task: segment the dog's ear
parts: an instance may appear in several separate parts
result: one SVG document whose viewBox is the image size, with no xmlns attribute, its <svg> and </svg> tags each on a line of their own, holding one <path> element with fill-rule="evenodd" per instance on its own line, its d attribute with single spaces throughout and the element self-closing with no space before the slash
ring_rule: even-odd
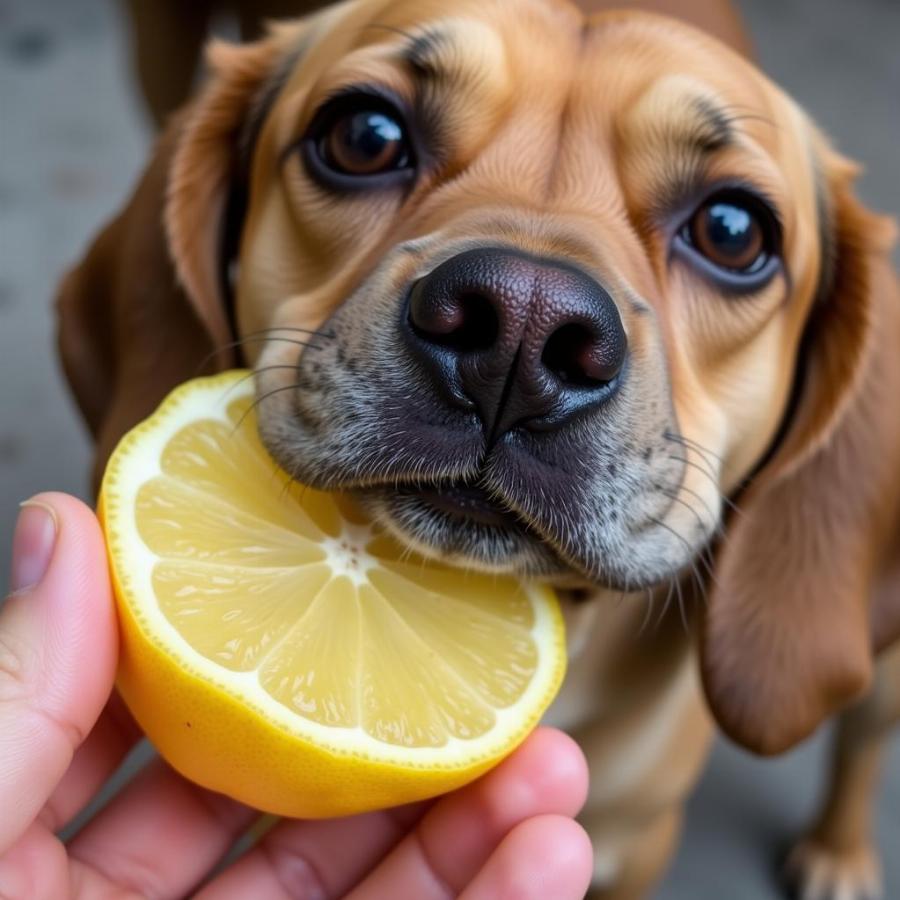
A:
<svg viewBox="0 0 900 900">
<path fill-rule="evenodd" d="M 249 155 L 272 89 L 268 86 L 285 53 L 287 30 L 282 28 L 267 39 L 243 46 L 214 41 L 209 46 L 206 54 L 211 77 L 205 89 L 190 107 L 174 147 L 167 180 L 165 227 L 169 250 L 176 274 L 202 323 L 217 345 L 223 345 L 233 338 L 224 303 L 222 261 L 225 217 L 237 211 L 226 209 L 237 181 L 248 179 Z"/>
<path fill-rule="evenodd" d="M 197 374 L 234 365 L 236 355 L 227 347 L 233 338 L 223 295 L 221 243 L 230 188 L 240 162 L 248 119 L 265 114 L 258 105 L 273 74 L 284 61 L 301 27 L 279 26 L 268 39 L 240 48 L 215 43 L 210 50 L 211 79 L 197 100 L 175 115 L 156 145 L 149 164 L 127 206 L 96 239 L 83 262 L 66 276 L 57 298 L 59 343 L 63 366 L 78 403 L 98 445 L 94 483 L 115 443 L 128 428 L 150 413 L 172 387 Z"/>
<path fill-rule="evenodd" d="M 875 569 L 884 563 L 897 516 L 900 440 L 898 341 L 900 334 L 900 302 L 889 256 L 895 233 L 893 223 L 867 212 L 851 193 L 855 168 L 824 146 L 819 149 L 823 216 L 823 285 L 809 321 L 798 366 L 796 398 L 776 450 L 738 498 L 740 511 L 731 518 L 716 562 L 715 581 L 703 625 L 702 664 L 705 689 L 714 714 L 727 735 L 760 754 L 782 752 L 812 732 L 824 718 L 862 693 L 871 679 L 876 622 L 883 641 L 900 622 L 900 598 L 892 610 L 872 608 Z"/>
</svg>

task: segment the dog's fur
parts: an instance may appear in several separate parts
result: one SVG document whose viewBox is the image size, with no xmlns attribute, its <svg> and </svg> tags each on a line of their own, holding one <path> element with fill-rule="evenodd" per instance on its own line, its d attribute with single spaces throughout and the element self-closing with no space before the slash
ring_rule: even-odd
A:
<svg viewBox="0 0 900 900">
<path fill-rule="evenodd" d="M 863 897 L 878 877 L 868 820 L 883 735 L 900 713 L 900 652 L 888 650 L 900 632 L 900 296 L 889 258 L 894 226 L 864 210 L 851 193 L 855 168 L 835 153 L 801 110 L 733 49 L 684 24 L 645 13 L 610 12 L 588 19 L 564 0 L 359 0 L 274 29 L 255 45 L 211 47 L 212 80 L 196 101 L 173 119 L 127 209 L 106 229 L 60 291 L 61 349 L 67 375 L 98 444 L 97 473 L 118 438 L 188 376 L 244 361 L 256 367 L 261 434 L 287 471 L 318 486 L 354 491 L 386 526 L 423 551 L 474 565 L 548 578 L 568 596 L 571 671 L 551 718 L 577 736 L 589 759 L 593 784 L 583 818 L 596 847 L 597 896 L 641 897 L 659 877 L 674 845 L 683 802 L 706 756 L 714 719 L 737 743 L 764 754 L 785 751 L 843 709 L 835 778 L 820 821 L 791 858 L 796 874 L 816 896 Z M 629 340 L 629 374 L 614 403 L 555 432 L 498 443 L 485 458 L 482 432 L 450 413 L 410 362 L 396 332 L 407 286 L 455 254 L 482 245 L 562 260 L 590 274 L 614 296 Z M 336 86 L 378 83 L 411 100 L 432 141 L 428 161 L 411 188 L 336 196 L 312 181 L 294 150 L 318 107 Z M 678 226 L 712 181 L 749 182 L 770 198 L 783 222 L 782 264 L 774 279 L 751 296 L 727 296 L 673 245 Z M 455 527 L 416 504 L 416 482 L 471 476 L 529 526 L 515 533 Z M 273 327 L 317 331 L 306 350 L 286 341 Z"/>
</svg>

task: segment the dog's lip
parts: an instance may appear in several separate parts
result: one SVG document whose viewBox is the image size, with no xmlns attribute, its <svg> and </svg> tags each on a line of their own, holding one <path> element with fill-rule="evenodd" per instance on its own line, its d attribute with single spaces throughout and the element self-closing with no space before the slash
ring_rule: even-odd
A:
<svg viewBox="0 0 900 900">
<path fill-rule="evenodd" d="M 401 489 L 403 493 L 414 496 L 440 512 L 458 520 L 509 529 L 523 530 L 524 525 L 517 515 L 490 496 L 488 492 L 476 484 L 464 481 L 448 481 L 425 487 Z"/>
</svg>

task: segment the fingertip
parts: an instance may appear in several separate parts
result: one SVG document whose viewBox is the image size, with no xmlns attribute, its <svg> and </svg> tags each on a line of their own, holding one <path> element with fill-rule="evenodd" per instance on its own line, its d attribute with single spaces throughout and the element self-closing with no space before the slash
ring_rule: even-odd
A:
<svg viewBox="0 0 900 900">
<path fill-rule="evenodd" d="M 588 766 L 582 750 L 571 737 L 557 729 L 548 727 L 539 727 L 529 737 L 495 772 L 485 777 L 514 780 L 527 788 L 532 797 L 532 805 L 539 807 L 535 811 L 574 816 L 580 811 L 586 800 L 588 788 Z"/>
<path fill-rule="evenodd" d="M 551 867 L 559 872 L 565 872 L 570 880 L 574 896 L 581 897 L 589 888 L 593 875 L 593 848 L 590 838 L 583 827 L 576 821 L 568 817 L 556 815 L 546 815 L 526 821 L 523 825 L 527 840 L 532 840 L 544 847 L 549 858 Z"/>
<path fill-rule="evenodd" d="M 104 536 L 93 510 L 77 498 L 58 492 L 43 492 L 26 502 L 51 510 L 56 522 L 56 544 L 45 575 L 24 597 L 15 597 L 24 607 L 20 612 L 31 620 L 40 637 L 40 669 L 45 677 L 55 679 L 43 698 L 51 715 L 69 716 L 72 703 L 86 712 L 91 725 L 101 710 L 112 687 L 117 659 L 118 636 Z"/>
<path fill-rule="evenodd" d="M 590 886 L 593 872 L 592 849 L 590 840 L 582 827 L 570 817 L 548 814 L 531 818 L 517 825 L 504 839 L 462 896 L 462 900 L 541 900 L 548 897 L 564 900 L 582 900 Z"/>
<path fill-rule="evenodd" d="M 587 760 L 579 744 L 569 735 L 555 728 L 543 726 L 536 730 L 533 737 L 540 742 L 538 746 L 539 753 L 544 762 L 552 771 L 560 789 L 565 792 L 570 804 L 562 812 L 567 815 L 576 815 L 581 809 L 586 801 L 589 783 L 589 772 Z"/>
</svg>

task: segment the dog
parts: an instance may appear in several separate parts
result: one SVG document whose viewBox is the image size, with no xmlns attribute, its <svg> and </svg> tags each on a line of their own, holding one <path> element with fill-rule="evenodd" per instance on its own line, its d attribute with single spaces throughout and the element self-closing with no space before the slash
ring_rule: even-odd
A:
<svg viewBox="0 0 900 900">
<path fill-rule="evenodd" d="M 765 755 L 785 751 L 841 712 L 831 788 L 821 814 L 788 862 L 804 898 L 877 896 L 880 872 L 870 829 L 874 785 L 885 738 L 900 714 L 900 291 L 890 261 L 895 225 L 865 209 L 852 193 L 856 167 L 837 153 L 804 112 L 735 48 L 683 22 L 646 12 L 602 11 L 590 17 L 563 0 L 355 0 L 274 27 L 256 44 L 210 46 L 211 80 L 198 97 L 170 121 L 128 206 L 103 232 L 61 288 L 59 341 L 65 372 L 97 443 L 97 475 L 116 441 L 176 384 L 199 373 L 244 364 L 255 369 L 261 436 L 288 474 L 319 488 L 352 492 L 389 531 L 423 553 L 468 566 L 543 579 L 558 587 L 568 616 L 570 671 L 550 718 L 579 739 L 593 778 L 583 821 L 595 845 L 594 897 L 642 898 L 662 876 L 676 841 L 684 802 L 706 759 L 715 724 L 741 746 Z"/>
</svg>

